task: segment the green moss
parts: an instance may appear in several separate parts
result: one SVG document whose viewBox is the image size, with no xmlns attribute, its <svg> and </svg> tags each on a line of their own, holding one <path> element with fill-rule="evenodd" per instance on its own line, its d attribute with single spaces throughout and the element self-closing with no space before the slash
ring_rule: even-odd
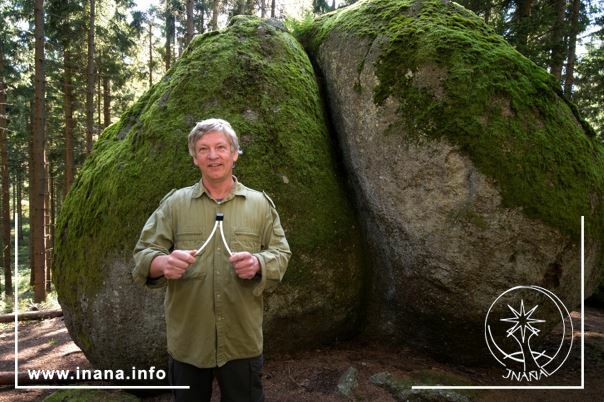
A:
<svg viewBox="0 0 604 402">
<path fill-rule="evenodd" d="M 144 223 L 166 193 L 172 189 L 191 185 L 199 180 L 199 173 L 188 154 L 186 137 L 195 122 L 210 117 L 219 117 L 229 120 L 239 135 L 244 153 L 239 159 L 235 172 L 241 182 L 254 189 L 266 191 L 275 201 L 293 253 L 284 282 L 289 285 L 313 290 L 337 286 L 347 308 L 358 303 L 361 262 L 359 229 L 333 162 L 327 126 L 311 64 L 299 43 L 288 33 L 257 18 L 239 17 L 224 31 L 197 36 L 163 80 L 154 86 L 116 123 L 104 131 L 82 169 L 65 201 L 58 220 L 54 278 L 63 307 L 76 314 L 90 314 L 81 300 L 91 300 L 104 285 L 106 265 L 117 259 L 128 261 Z M 326 309 L 340 308 L 334 304 L 326 303 Z"/>
<path fill-rule="evenodd" d="M 358 2 L 354 6 L 318 18 L 314 26 L 298 30 L 299 37 L 311 53 L 316 53 L 324 40 L 334 32 L 346 33 L 364 40 L 380 40 L 381 52 L 375 66 L 379 82 L 373 95 L 375 103 L 380 105 L 391 96 L 400 102 L 399 120 L 392 124 L 410 140 L 426 137 L 436 140 L 444 138 L 468 155 L 481 172 L 495 180 L 502 194 L 504 207 L 521 209 L 528 216 L 552 226 L 579 241 L 579 216 L 586 215 L 586 236 L 604 239 L 604 225 L 602 200 L 604 187 L 604 158 L 602 145 L 592 137 L 593 131 L 584 122 L 573 105 L 561 96 L 559 85 L 548 73 L 517 52 L 479 18 L 456 3 L 437 0 L 375 0 Z M 437 76 L 443 95 L 421 80 L 429 67 Z"/>
</svg>

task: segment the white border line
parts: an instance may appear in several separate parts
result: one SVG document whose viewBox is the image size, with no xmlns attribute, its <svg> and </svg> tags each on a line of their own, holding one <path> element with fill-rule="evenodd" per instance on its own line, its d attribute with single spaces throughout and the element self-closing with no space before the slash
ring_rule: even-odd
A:
<svg viewBox="0 0 604 402">
<path fill-rule="evenodd" d="M 19 306 L 18 301 L 19 286 L 18 267 L 18 214 L 16 211 L 14 214 L 14 226 L 15 262 L 14 268 L 15 272 L 14 295 L 14 308 L 13 306 L 14 314 L 14 365 L 15 388 L 18 388 L 18 319 L 18 310 Z"/>
<path fill-rule="evenodd" d="M 584 286 L 585 288 L 584 267 L 585 263 L 584 258 L 585 258 L 584 251 L 584 216 L 581 216 L 581 389 L 585 389 L 585 361 L 584 357 L 585 351 L 584 341 L 585 343 L 584 330 L 584 320 L 585 314 L 584 309 L 585 291 Z"/>
<path fill-rule="evenodd" d="M 18 260 L 18 214 L 14 213 L 14 233 L 15 255 L 15 263 L 14 270 L 15 274 L 14 295 L 14 326 L 15 330 L 14 335 L 14 363 L 15 389 L 71 389 L 167 389 L 190 389 L 190 386 L 106 386 L 53 386 L 43 385 L 21 386 L 18 383 L 18 366 L 18 311 L 19 307 L 18 300 L 19 287 Z"/>
<path fill-rule="evenodd" d="M 581 269 L 581 308 L 580 306 L 581 314 L 581 385 L 577 386 L 439 386 L 441 385 L 433 386 L 415 385 L 410 388 L 412 389 L 474 389 L 481 390 L 491 389 L 495 390 L 500 389 L 554 389 L 559 390 L 564 389 L 573 390 L 581 390 L 585 389 L 584 341 L 584 269 L 584 216 L 581 216 L 581 234 L 580 239 Z"/>
</svg>

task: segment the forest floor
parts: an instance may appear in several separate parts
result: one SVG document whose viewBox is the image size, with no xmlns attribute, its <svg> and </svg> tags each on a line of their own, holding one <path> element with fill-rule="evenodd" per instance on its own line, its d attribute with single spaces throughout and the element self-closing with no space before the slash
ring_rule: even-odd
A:
<svg viewBox="0 0 604 402">
<path fill-rule="evenodd" d="M 267 401 L 292 401 L 332 402 L 347 400 L 369 401 L 422 400 L 443 400 L 445 395 L 423 390 L 414 396 L 400 394 L 404 387 L 408 392 L 411 385 L 431 384 L 464 385 L 510 385 L 509 381 L 502 378 L 503 372 L 501 367 L 470 367 L 439 362 L 410 348 L 400 347 L 395 348 L 357 340 L 337 344 L 330 347 L 291 354 L 271 355 L 266 357 L 263 379 Z M 449 400 L 506 401 L 601 401 L 604 394 L 604 310 L 587 308 L 585 324 L 585 390 L 493 390 L 449 391 Z M 36 322 L 24 322 L 19 324 L 19 372 L 29 369 L 90 369 L 91 365 L 81 351 L 72 341 L 60 317 Z M 545 381 L 533 385 L 581 385 L 580 324 L 579 313 L 573 312 L 572 316 L 575 330 L 575 343 L 571 355 L 559 371 Z M 14 370 L 14 324 L 0 324 L 0 372 L 10 372 Z M 16 390 L 11 386 L 0 387 L 0 402 L 40 401 L 55 391 L 48 389 Z M 354 389 L 351 399 L 338 395 L 337 386 L 340 378 L 351 366 L 358 371 L 358 386 Z M 145 402 L 170 401 L 170 394 L 137 394 Z M 383 372 L 390 373 L 390 385 L 378 385 L 369 378 Z M 97 395 L 82 400 L 112 400 L 108 391 L 104 396 Z M 219 390 L 215 391 L 213 401 L 219 401 Z M 107 385 L 96 382 L 92 385 Z"/>
</svg>

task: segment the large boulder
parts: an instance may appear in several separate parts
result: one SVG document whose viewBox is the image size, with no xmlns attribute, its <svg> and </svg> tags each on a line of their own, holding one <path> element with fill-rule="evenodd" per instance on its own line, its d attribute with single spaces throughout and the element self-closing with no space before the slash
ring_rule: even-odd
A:
<svg viewBox="0 0 604 402">
<path fill-rule="evenodd" d="M 523 57 L 472 13 L 452 2 L 437 0 L 367 0 L 318 18 L 312 25 L 302 27 L 300 37 L 316 63 L 325 84 L 330 112 L 346 167 L 352 181 L 373 264 L 372 284 L 369 296 L 368 333 L 397 341 L 403 340 L 463 359 L 490 358 L 483 336 L 485 317 L 490 305 L 501 293 L 514 286 L 535 285 L 549 289 L 571 309 L 580 302 L 580 216 L 585 215 L 586 233 L 585 268 L 587 295 L 596 286 L 601 264 L 603 227 L 604 156 L 602 147 L 573 107 L 560 93 L 559 85 L 548 73 Z M 542 309 L 535 315 L 548 321 L 538 326 L 545 332 L 561 320 L 556 308 Z M 540 303 L 542 294 L 529 302 Z"/>
<path fill-rule="evenodd" d="M 220 117 L 230 121 L 239 135 L 244 153 L 239 159 L 235 172 L 242 183 L 269 194 L 276 204 L 293 253 L 283 284 L 267 296 L 265 306 L 265 343 L 268 349 L 292 349 L 345 336 L 354 330 L 359 314 L 361 279 L 360 230 L 341 183 L 338 165 L 334 159 L 326 122 L 312 66 L 301 45 L 277 22 L 239 17 L 225 30 L 196 37 L 183 55 L 160 82 L 152 87 L 121 119 L 103 132 L 66 198 L 58 220 L 56 249 L 54 261 L 54 280 L 70 334 L 95 366 L 118 368 L 166 366 L 166 346 L 163 310 L 163 290 L 153 291 L 136 286 L 129 275 L 133 267 L 132 251 L 145 221 L 169 190 L 194 184 L 200 177 L 187 152 L 187 134 L 197 121 L 210 117 Z"/>
</svg>

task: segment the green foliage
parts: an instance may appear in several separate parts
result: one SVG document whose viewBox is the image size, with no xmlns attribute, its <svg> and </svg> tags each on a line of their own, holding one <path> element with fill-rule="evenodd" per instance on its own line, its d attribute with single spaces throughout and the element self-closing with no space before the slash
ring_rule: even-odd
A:
<svg viewBox="0 0 604 402">
<path fill-rule="evenodd" d="M 559 39 L 555 37 L 555 32 L 558 15 L 558 1 L 544 0 L 485 1 L 481 0 L 460 0 L 458 3 L 474 12 L 485 20 L 497 33 L 501 35 L 521 53 L 543 68 L 548 68 L 551 64 L 552 49 L 558 46 L 568 49 L 568 37 L 571 27 L 571 2 L 564 1 L 565 6 L 562 24 L 562 35 Z M 589 24 L 589 11 L 586 6 L 590 1 L 581 1 L 579 21 L 579 32 L 584 32 Z M 517 10 L 526 3 L 530 3 L 527 16 L 521 16 Z M 554 43 L 560 39 L 563 43 Z M 568 56 L 565 49 L 564 58 Z"/>
<path fill-rule="evenodd" d="M 46 301 L 42 303 L 36 304 L 33 302 L 34 298 L 34 290 L 32 286 L 30 286 L 30 271 L 28 262 L 23 260 L 23 263 L 19 265 L 18 278 L 18 283 L 14 282 L 13 284 L 15 291 L 18 289 L 18 299 L 19 313 L 35 310 L 47 310 L 60 308 L 57 298 L 57 294 L 54 290 L 48 293 Z M 0 314 L 14 313 L 14 297 L 7 297 L 4 293 L 0 293 Z M 2 324 L 0 324 L 0 330 L 2 330 Z"/>
<path fill-rule="evenodd" d="M 311 12 L 306 12 L 301 19 L 287 18 L 285 21 L 285 25 L 290 32 L 295 36 L 299 36 L 303 33 L 311 29 L 314 23 L 314 16 Z"/>
<path fill-rule="evenodd" d="M 577 76 L 575 83 L 577 86 L 573 98 L 587 119 L 594 127 L 601 141 L 604 141 L 604 39 L 604 34 L 602 34 L 602 38 L 587 45 L 587 53 L 579 62 L 577 66 Z"/>
<path fill-rule="evenodd" d="M 550 225 L 579 241 L 579 217 L 585 214 L 587 235 L 600 239 L 604 238 L 604 222 L 602 213 L 604 190 L 604 155 L 602 146 L 577 123 L 581 119 L 560 95 L 559 84 L 545 71 L 521 55 L 473 14 L 453 3 L 446 4 L 438 0 L 427 0 L 420 3 L 409 0 L 376 0 L 363 2 L 334 14 L 320 17 L 311 31 L 303 32 L 301 36 L 311 51 L 315 52 L 328 35 L 337 30 L 371 39 L 380 38 L 382 50 L 375 67 L 379 82 L 373 97 L 378 106 L 391 96 L 400 103 L 399 120 L 392 127 L 403 127 L 402 132 L 411 138 L 445 139 L 469 156 L 477 168 L 496 182 L 501 192 L 505 208 L 520 208 L 526 215 Z M 428 86 L 417 85 L 413 80 L 427 68 L 435 71 L 445 96 L 440 96 Z"/>
<path fill-rule="evenodd" d="M 312 3 L 313 8 L 313 12 L 316 14 L 322 14 L 327 12 L 332 11 L 336 8 L 329 4 L 328 5 L 328 1 L 324 0 L 313 0 L 313 5 Z"/>
</svg>

